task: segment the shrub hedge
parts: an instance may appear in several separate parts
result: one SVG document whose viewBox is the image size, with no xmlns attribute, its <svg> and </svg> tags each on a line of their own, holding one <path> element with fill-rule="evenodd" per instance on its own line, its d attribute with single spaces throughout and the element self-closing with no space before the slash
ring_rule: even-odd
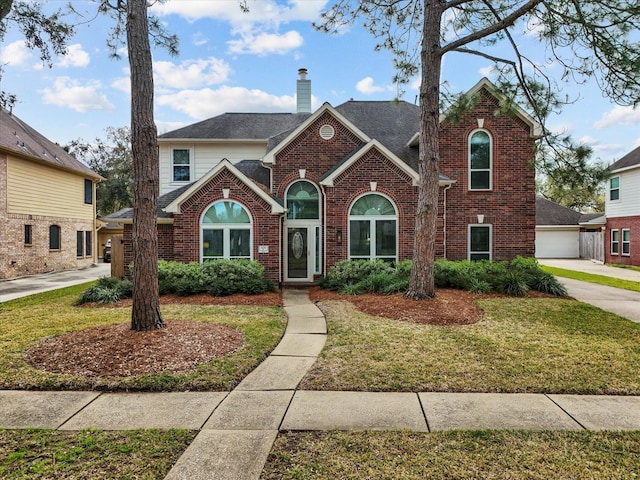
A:
<svg viewBox="0 0 640 480">
<path fill-rule="evenodd" d="M 514 296 L 524 296 L 529 289 L 560 296 L 567 296 L 566 290 L 554 276 L 542 270 L 534 258 L 517 257 L 510 262 L 504 261 L 453 261 L 437 259 L 434 266 L 435 288 L 450 288 L 466 290 L 476 293 L 498 292 Z M 380 261 L 352 261 L 346 260 L 337 263 L 319 283 L 321 287 L 345 294 L 354 294 L 371 293 L 390 294 L 407 290 L 411 268 L 411 261 L 407 260 L 394 265 Z"/>
<path fill-rule="evenodd" d="M 216 296 L 224 296 L 236 293 L 257 294 L 273 291 L 275 287 L 272 281 L 265 278 L 263 266 L 257 262 L 246 260 L 218 260 L 207 262 L 203 264 L 174 262 L 159 260 L 158 265 L 158 281 L 160 295 L 172 293 L 183 296 L 206 293 Z M 110 277 L 103 277 L 92 287 L 84 291 L 77 303 L 81 304 L 89 302 L 112 303 L 124 298 L 130 298 L 132 294 L 132 283 L 128 280 L 122 280 Z"/>
</svg>

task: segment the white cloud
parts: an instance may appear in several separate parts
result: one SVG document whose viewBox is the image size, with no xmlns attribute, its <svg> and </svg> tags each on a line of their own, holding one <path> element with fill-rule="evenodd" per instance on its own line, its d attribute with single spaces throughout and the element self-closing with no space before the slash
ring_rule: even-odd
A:
<svg viewBox="0 0 640 480">
<path fill-rule="evenodd" d="M 282 34 L 264 32 L 257 34 L 250 32 L 242 32 L 240 40 L 232 40 L 228 42 L 229 50 L 231 53 L 242 54 L 255 54 L 263 56 L 269 54 L 285 54 L 292 50 L 300 47 L 304 42 L 302 36 L 295 29 Z"/>
<path fill-rule="evenodd" d="M 129 76 L 117 78 L 111 82 L 111 87 L 115 89 L 119 90 L 128 94 L 130 94 L 131 90 L 131 81 Z"/>
<path fill-rule="evenodd" d="M 366 95 L 371 95 L 379 92 L 388 91 L 392 88 L 388 86 L 378 86 L 374 85 L 374 81 L 372 77 L 367 77 L 356 83 L 356 90 Z"/>
<path fill-rule="evenodd" d="M 608 127 L 626 125 L 633 125 L 640 124 L 640 109 L 635 109 L 629 106 L 616 106 L 611 110 L 604 113 L 600 119 L 594 124 L 594 128 L 599 129 L 603 129 Z"/>
<path fill-rule="evenodd" d="M 494 71 L 494 66 L 492 65 L 493 66 L 489 66 L 482 68 L 479 69 L 479 74 L 483 77 L 490 77 Z"/>
<path fill-rule="evenodd" d="M 23 64 L 33 56 L 30 49 L 28 49 L 24 41 L 20 40 L 11 43 L 0 49 L 0 63 L 13 66 L 18 66 Z"/>
<path fill-rule="evenodd" d="M 238 0 L 191 0 L 189 1 L 175 1 L 164 3 L 156 2 L 154 6 L 150 8 L 150 12 L 161 17 L 173 14 L 180 16 L 192 22 L 200 19 L 207 18 L 226 21 L 234 25 L 247 24 L 268 24 L 278 25 L 283 22 L 300 21 L 312 21 L 318 19 L 320 14 L 329 0 L 290 0 L 286 2 L 274 0 L 248 1 L 249 12 L 245 13 L 240 8 Z"/>
<path fill-rule="evenodd" d="M 160 95 L 156 98 L 158 105 L 166 106 L 185 113 L 195 119 L 207 118 L 227 112 L 294 112 L 296 108 L 296 101 L 294 96 L 275 96 L 260 90 L 251 90 L 241 87 L 233 87 L 223 86 L 217 89 L 185 90 L 174 94 Z"/>
<path fill-rule="evenodd" d="M 79 44 L 75 44 L 69 46 L 66 53 L 56 65 L 63 68 L 72 67 L 85 67 L 89 65 L 90 61 L 90 57 L 88 53 L 81 48 L 83 47 Z"/>
<path fill-rule="evenodd" d="M 109 102 L 105 95 L 98 93 L 102 88 L 101 82 L 97 81 L 90 81 L 84 85 L 79 82 L 68 77 L 59 77 L 55 80 L 53 88 L 46 88 L 41 91 L 44 103 L 59 106 L 66 107 L 81 113 L 91 110 L 114 110 L 114 105 Z"/>
<path fill-rule="evenodd" d="M 203 86 L 222 83 L 228 80 L 231 69 L 227 63 L 213 57 L 206 59 L 187 60 L 177 65 L 171 62 L 163 61 L 154 62 L 154 81 L 158 87 L 165 87 L 181 89 L 184 88 L 195 88 Z"/>
</svg>

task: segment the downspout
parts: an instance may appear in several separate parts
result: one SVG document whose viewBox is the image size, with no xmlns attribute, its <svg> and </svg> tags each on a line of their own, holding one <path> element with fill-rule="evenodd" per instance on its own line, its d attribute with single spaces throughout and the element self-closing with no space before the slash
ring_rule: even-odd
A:
<svg viewBox="0 0 640 480">
<path fill-rule="evenodd" d="M 451 183 L 444 187 L 443 194 L 443 255 L 444 259 L 447 259 L 447 190 L 451 188 L 452 184 Z"/>
<path fill-rule="evenodd" d="M 322 226 L 322 243 L 323 247 L 322 252 L 322 277 L 326 276 L 327 272 L 327 197 L 324 185 L 319 183 L 323 198 Z"/>
</svg>

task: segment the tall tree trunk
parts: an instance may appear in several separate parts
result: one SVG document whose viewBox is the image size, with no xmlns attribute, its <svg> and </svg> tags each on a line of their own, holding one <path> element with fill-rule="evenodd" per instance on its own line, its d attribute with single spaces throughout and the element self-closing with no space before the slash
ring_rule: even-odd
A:
<svg viewBox="0 0 640 480">
<path fill-rule="evenodd" d="M 158 272 L 157 205 L 159 190 L 159 155 L 157 141 L 157 130 L 154 122 L 153 107 L 154 94 L 152 60 L 148 33 L 147 0 L 127 0 L 127 39 L 131 78 L 131 126 L 134 182 L 134 204 L 132 242 L 133 252 L 133 301 L 131 323 L 131 330 L 142 331 L 157 329 L 164 327 L 159 305 Z"/>
<path fill-rule="evenodd" d="M 420 178 L 414 244 L 413 261 L 409 288 L 405 296 L 416 300 L 435 297 L 434 263 L 435 259 L 435 245 L 437 225 L 439 182 L 439 97 L 441 64 L 440 35 L 442 8 L 440 0 L 426 0 L 424 6 L 424 17 L 421 54 L 420 121 L 420 151 L 419 174 Z"/>
</svg>

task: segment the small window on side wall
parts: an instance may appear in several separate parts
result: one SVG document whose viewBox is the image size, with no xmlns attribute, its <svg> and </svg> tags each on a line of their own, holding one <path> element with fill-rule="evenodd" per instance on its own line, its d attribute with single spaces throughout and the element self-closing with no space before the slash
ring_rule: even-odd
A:
<svg viewBox="0 0 640 480">
<path fill-rule="evenodd" d="M 609 200 L 612 201 L 616 201 L 620 199 L 620 177 L 614 177 L 609 179 Z"/>
<path fill-rule="evenodd" d="M 84 203 L 87 204 L 93 204 L 93 184 L 92 180 L 88 179 L 84 179 Z"/>
<path fill-rule="evenodd" d="M 492 233 L 490 225 L 481 224 L 483 225 L 469 225 L 468 234 L 468 259 L 472 261 L 487 260 L 491 260 Z"/>
<path fill-rule="evenodd" d="M 86 231 L 85 234 L 85 256 L 88 257 L 92 256 L 92 232 L 90 231 Z"/>
<path fill-rule="evenodd" d="M 476 130 L 469 136 L 469 190 L 492 190 L 492 140 L 488 132 L 484 130 Z"/>
<path fill-rule="evenodd" d="M 77 257 L 83 257 L 84 255 L 84 232 L 82 231 L 77 231 Z"/>
<path fill-rule="evenodd" d="M 61 230 L 60 226 L 56 225 L 51 225 L 49 228 L 49 250 L 61 250 Z"/>
<path fill-rule="evenodd" d="M 191 172 L 190 149 L 173 149 L 172 154 L 172 181 L 177 182 L 187 182 L 191 180 Z"/>
<path fill-rule="evenodd" d="M 612 229 L 611 232 L 611 254 L 619 255 L 619 230 L 617 229 Z"/>
<path fill-rule="evenodd" d="M 622 255 L 630 255 L 630 239 L 631 241 L 630 229 L 623 229 L 621 230 L 622 242 Z"/>
<path fill-rule="evenodd" d="M 24 224 L 24 244 L 28 246 L 32 246 L 32 225 L 28 224 Z"/>
</svg>

